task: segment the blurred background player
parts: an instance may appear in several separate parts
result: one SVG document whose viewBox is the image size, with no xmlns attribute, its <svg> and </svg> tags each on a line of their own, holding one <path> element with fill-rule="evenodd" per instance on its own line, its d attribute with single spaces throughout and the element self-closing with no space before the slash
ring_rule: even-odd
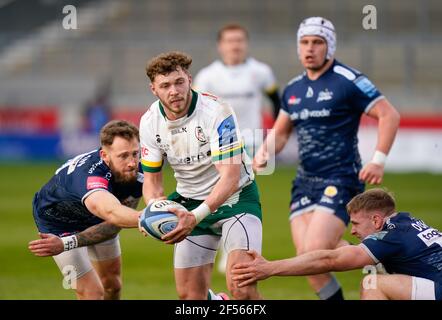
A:
<svg viewBox="0 0 442 320">
<path fill-rule="evenodd" d="M 143 176 L 139 164 L 139 129 L 128 122 L 115 120 L 108 123 L 102 128 L 100 136 L 101 148 L 78 156 L 70 160 L 57 170 L 54 176 L 35 195 L 33 202 L 33 211 L 34 219 L 42 239 L 33 241 L 29 245 L 29 249 L 38 256 L 51 256 L 56 254 L 53 258 L 66 279 L 74 277 L 76 281 L 76 292 L 78 299 L 119 299 L 121 288 L 121 252 L 118 234 L 121 228 L 137 228 L 139 212 L 135 210 L 142 195 Z"/>
<path fill-rule="evenodd" d="M 146 72 L 151 82 L 150 87 L 157 99 L 140 119 L 140 132 L 142 163 L 144 174 L 143 194 L 145 203 L 164 196 L 162 166 L 165 159 L 169 162 L 177 182 L 176 189 L 168 198 L 185 206 L 188 211 L 174 211 L 180 220 L 178 226 L 162 238 L 167 244 L 175 244 L 174 261 L 176 288 L 180 299 L 205 299 L 209 288 L 215 255 L 221 241 L 228 254 L 226 277 L 227 286 L 234 299 L 260 299 L 256 285 L 247 286 L 240 288 L 232 281 L 230 269 L 233 264 L 250 260 L 250 256 L 245 252 L 251 248 L 261 252 L 262 239 L 261 206 L 257 187 L 251 165 L 247 158 L 234 112 L 230 106 L 214 97 L 191 90 L 192 79 L 188 70 L 193 60 L 188 55 L 178 52 L 167 52 L 153 58 L 147 65 Z"/>
<path fill-rule="evenodd" d="M 294 258 L 268 262 L 255 252 L 250 252 L 255 261 L 234 266 L 235 279 L 241 281 L 240 286 L 249 284 L 272 276 L 309 275 L 333 271 L 343 271 L 364 268 L 381 262 L 389 274 L 376 274 L 374 267 L 371 269 L 374 274 L 367 275 L 361 283 L 361 300 L 442 300 L 442 272 L 440 266 L 442 254 L 442 233 L 426 224 L 421 220 L 405 212 L 396 212 L 394 198 L 387 192 L 381 189 L 372 189 L 354 197 L 346 206 L 351 219 L 352 226 L 351 233 L 362 241 L 360 245 L 351 245 L 331 250 L 316 250 Z"/>
<path fill-rule="evenodd" d="M 263 139 L 263 122 L 264 108 L 263 93 L 267 96 L 271 102 L 273 120 L 277 117 L 280 107 L 280 99 L 276 79 L 270 66 L 249 56 L 249 35 L 247 29 L 240 24 L 225 24 L 218 32 L 217 41 L 217 47 L 220 58 L 201 70 L 196 76 L 194 82 L 194 88 L 200 91 L 213 94 L 225 101 L 233 108 L 237 117 L 238 123 L 245 141 L 245 147 L 250 157 L 254 156 Z M 227 256 L 225 253 L 224 248 L 220 247 L 217 267 L 218 271 L 225 273 Z"/>
<path fill-rule="evenodd" d="M 372 184 L 380 184 L 383 178 L 385 161 L 392 145 L 399 125 L 399 114 L 395 109 L 370 81 L 366 76 L 334 59 L 336 47 L 336 36 L 333 24 L 322 17 L 311 17 L 301 22 L 297 34 L 298 57 L 306 72 L 290 80 L 283 93 L 281 110 L 274 126 L 274 131 L 270 133 L 254 159 L 254 170 L 259 170 L 264 167 L 268 158 L 275 155 L 268 154 L 267 150 L 273 150 L 277 153 L 283 149 L 294 126 L 298 139 L 300 160 L 296 178 L 293 182 L 290 210 L 290 219 L 292 238 L 298 255 L 317 249 L 333 249 L 339 244 L 349 221 L 345 206 L 352 197 L 364 190 L 364 182 Z M 372 160 L 362 168 L 358 147 L 357 135 L 360 119 L 363 113 L 378 120 L 377 144 Z M 338 282 L 330 273 L 306 277 L 320 299 L 343 299 L 342 291 Z M 275 144 L 269 149 L 270 144 Z"/>
</svg>

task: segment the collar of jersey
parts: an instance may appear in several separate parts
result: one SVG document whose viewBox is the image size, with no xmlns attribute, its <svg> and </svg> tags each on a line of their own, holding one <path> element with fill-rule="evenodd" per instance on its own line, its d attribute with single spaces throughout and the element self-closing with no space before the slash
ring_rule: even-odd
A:
<svg viewBox="0 0 442 320">
<path fill-rule="evenodd" d="M 191 89 L 192 95 L 192 99 L 187 115 L 187 117 L 190 117 L 194 111 L 195 109 L 198 97 L 198 93 Z M 163 116 L 166 120 L 168 120 L 163 107 L 161 101 L 159 101 L 159 105 L 160 111 Z"/>
</svg>

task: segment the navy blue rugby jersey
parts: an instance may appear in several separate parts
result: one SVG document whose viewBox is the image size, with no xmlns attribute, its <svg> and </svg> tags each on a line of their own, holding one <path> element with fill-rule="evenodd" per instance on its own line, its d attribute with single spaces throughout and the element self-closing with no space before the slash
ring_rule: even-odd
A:
<svg viewBox="0 0 442 320">
<path fill-rule="evenodd" d="M 298 170 L 298 176 L 329 178 L 349 177 L 352 181 L 357 182 L 357 175 L 362 166 L 358 148 L 358 142 L 357 133 L 362 113 L 367 113 L 374 104 L 383 97 L 379 91 L 365 75 L 335 60 L 329 69 L 316 80 L 311 80 L 307 77 L 306 72 L 291 80 L 284 90 L 282 98 L 282 111 L 289 115 L 297 132 L 300 162 Z"/>
<path fill-rule="evenodd" d="M 73 233 L 81 231 L 89 227 L 102 222 L 103 220 L 89 212 L 84 203 L 84 201 L 88 195 L 99 190 L 105 190 L 111 192 L 123 204 L 129 206 L 142 196 L 142 190 L 143 176 L 140 165 L 136 182 L 129 184 L 120 184 L 115 182 L 110 169 L 102 159 L 99 154 L 99 150 L 95 150 L 88 153 L 79 155 L 68 161 L 58 169 L 53 177 L 36 194 L 34 198 L 34 218 L 40 232 L 51 233 L 59 235 Z"/>
<path fill-rule="evenodd" d="M 382 230 L 378 232 L 368 236 L 363 240 L 361 245 L 373 259 L 376 263 L 381 262 L 388 273 L 396 273 L 425 278 L 433 281 L 442 284 L 442 233 L 436 229 L 426 225 L 423 221 L 416 218 L 405 212 L 401 212 L 387 220 Z"/>
</svg>

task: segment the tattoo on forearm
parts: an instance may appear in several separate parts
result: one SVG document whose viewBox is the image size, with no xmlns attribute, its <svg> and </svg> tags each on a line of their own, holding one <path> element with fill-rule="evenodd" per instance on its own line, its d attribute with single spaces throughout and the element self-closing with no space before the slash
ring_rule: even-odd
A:
<svg viewBox="0 0 442 320">
<path fill-rule="evenodd" d="M 81 232 L 76 234 L 77 239 L 79 247 L 83 246 L 87 246 L 99 243 L 112 238 L 116 236 L 121 229 L 118 227 L 107 222 L 102 222 L 102 223 L 92 226 Z"/>
</svg>

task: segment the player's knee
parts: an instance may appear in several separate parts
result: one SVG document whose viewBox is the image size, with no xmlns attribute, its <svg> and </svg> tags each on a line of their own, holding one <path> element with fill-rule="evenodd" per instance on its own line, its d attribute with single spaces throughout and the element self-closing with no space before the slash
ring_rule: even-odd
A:
<svg viewBox="0 0 442 320">
<path fill-rule="evenodd" d="M 191 290 L 181 290 L 179 291 L 178 292 L 178 296 L 180 300 L 206 300 L 208 296 L 207 292 L 203 293 L 202 292 L 198 292 Z"/>
<path fill-rule="evenodd" d="M 254 299 L 256 295 L 256 288 L 252 286 L 248 286 L 248 287 L 239 288 L 237 287 L 233 287 L 229 288 L 230 293 L 233 299 L 238 300 L 247 300 Z"/>
<path fill-rule="evenodd" d="M 121 291 L 122 287 L 122 281 L 120 276 L 118 275 L 111 275 L 113 276 L 108 276 L 104 277 L 101 279 L 105 294 L 108 297 L 118 297 Z"/>
<path fill-rule="evenodd" d="M 102 285 L 100 284 L 94 283 L 96 284 L 89 284 L 76 289 L 77 296 L 79 300 L 103 300 L 104 298 L 104 289 Z"/>
</svg>

